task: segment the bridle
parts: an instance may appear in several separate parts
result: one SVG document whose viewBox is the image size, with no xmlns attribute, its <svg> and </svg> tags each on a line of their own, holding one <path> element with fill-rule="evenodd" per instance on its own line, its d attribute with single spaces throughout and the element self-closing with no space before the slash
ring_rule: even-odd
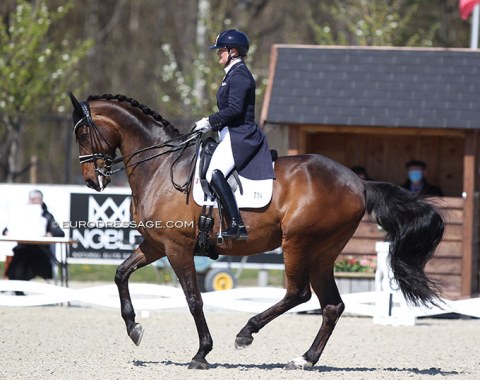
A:
<svg viewBox="0 0 480 380">
<path fill-rule="evenodd" d="M 93 152 L 97 148 L 94 148 L 93 136 L 97 142 L 101 138 L 112 151 L 114 151 L 93 120 L 91 114 L 88 102 L 80 102 L 81 110 L 83 114 L 74 125 L 73 130 L 75 136 L 77 129 L 83 126 L 89 127 L 89 132 L 93 132 L 90 140 L 92 145 L 91 148 L 92 153 L 84 155 L 79 155 L 80 164 L 93 162 L 96 175 L 102 177 L 109 181 L 112 175 L 127 169 L 169 153 L 179 152 L 178 156 L 173 160 L 170 170 L 171 181 L 176 190 L 183 192 L 187 194 L 187 203 L 194 172 L 196 159 L 201 141 L 202 132 L 193 130 L 185 134 L 177 136 L 166 142 L 139 149 L 136 151 L 127 155 L 117 157 L 106 153 Z M 191 169 L 187 180 L 182 184 L 177 184 L 174 179 L 174 168 L 187 148 L 196 144 L 195 152 L 190 163 Z M 129 162 L 138 154 L 156 149 L 161 149 L 166 148 L 165 150 L 134 162 Z M 112 166 L 121 162 L 128 163 L 119 168 L 112 170 Z M 102 165 L 98 165 L 98 161 L 102 161 Z"/>
<path fill-rule="evenodd" d="M 92 143 L 91 149 L 92 153 L 84 155 L 79 155 L 80 164 L 91 162 L 93 161 L 95 173 L 99 176 L 103 177 L 108 180 L 112 173 L 112 166 L 118 162 L 114 155 L 104 153 L 92 152 L 95 150 L 93 140 L 95 136 L 95 140 L 99 140 L 98 136 L 104 141 L 111 150 L 113 150 L 108 142 L 94 122 L 92 118 L 89 106 L 87 102 L 81 102 L 80 105 L 83 116 L 74 124 L 73 131 L 74 135 L 76 135 L 77 129 L 83 126 L 89 127 L 89 131 Z M 102 161 L 102 165 L 98 165 L 98 161 Z"/>
</svg>

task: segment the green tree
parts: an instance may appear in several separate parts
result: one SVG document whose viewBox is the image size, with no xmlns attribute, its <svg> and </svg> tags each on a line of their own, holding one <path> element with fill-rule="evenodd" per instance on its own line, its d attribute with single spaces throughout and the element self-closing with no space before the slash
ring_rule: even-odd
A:
<svg viewBox="0 0 480 380">
<path fill-rule="evenodd" d="M 5 16 L 0 25 L 0 160 L 3 164 L 3 180 L 13 183 L 20 170 L 19 166 L 20 154 L 20 141 L 27 128 L 44 115 L 54 111 L 61 111 L 66 102 L 66 91 L 75 78 L 79 60 L 85 56 L 92 45 L 92 40 L 81 41 L 72 45 L 66 37 L 58 42 L 52 40 L 53 26 L 64 17 L 72 6 L 71 1 L 51 11 L 47 6 L 47 0 L 34 1 L 18 0 L 14 9 Z"/>
<path fill-rule="evenodd" d="M 438 20 L 426 25 L 418 26 L 417 16 L 421 2 L 411 1 L 359 0 L 349 0 L 343 1 L 336 0 L 329 2 L 319 2 L 310 8 L 308 19 L 309 24 L 314 32 L 315 39 L 318 44 L 331 45 L 380 46 L 418 46 L 429 47 L 434 45 L 434 36 L 440 25 Z"/>
<path fill-rule="evenodd" d="M 166 112 L 176 117 L 186 114 L 190 117 L 198 118 L 214 111 L 216 106 L 215 93 L 218 88 L 218 83 L 222 76 L 221 68 L 218 67 L 216 52 L 208 49 L 215 39 L 217 33 L 227 28 L 230 21 L 226 15 L 226 6 L 222 2 L 212 13 L 212 0 L 199 0 L 197 4 L 197 14 L 195 38 L 190 49 L 195 52 L 191 63 L 186 64 L 175 55 L 174 47 L 168 42 L 162 43 L 161 47 L 163 55 L 166 61 L 164 65 L 157 67 L 157 74 L 161 79 L 161 84 L 156 84 L 155 89 L 159 94 Z"/>
<path fill-rule="evenodd" d="M 219 0 L 198 0 L 195 37 L 190 48 L 195 53 L 189 62 L 182 61 L 175 56 L 174 46 L 168 42 L 162 43 L 161 48 L 165 63 L 157 68 L 157 76 L 161 78 L 161 82 L 154 84 L 154 88 L 157 93 L 167 114 L 177 117 L 184 115 L 197 118 L 217 111 L 216 94 L 220 82 L 224 74 L 222 69 L 219 65 L 216 50 L 209 50 L 209 46 L 213 44 L 217 36 L 221 31 L 229 29 L 241 29 L 249 35 L 250 41 L 250 47 L 247 59 L 248 65 L 252 63 L 257 49 L 256 42 L 258 36 L 255 32 L 255 27 L 250 30 L 246 27 L 247 21 L 235 16 L 239 13 L 257 15 L 270 0 L 251 1 L 247 4 L 231 3 Z M 262 78 L 253 69 L 253 73 L 257 82 L 257 99 L 261 99 L 265 88 Z"/>
</svg>

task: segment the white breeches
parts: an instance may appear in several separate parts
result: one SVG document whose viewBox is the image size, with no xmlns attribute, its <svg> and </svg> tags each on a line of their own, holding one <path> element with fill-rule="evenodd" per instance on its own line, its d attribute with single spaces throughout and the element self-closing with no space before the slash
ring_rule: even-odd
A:
<svg viewBox="0 0 480 380">
<path fill-rule="evenodd" d="M 219 170 L 223 173 L 226 178 L 230 172 L 234 169 L 235 165 L 231 144 L 230 136 L 228 126 L 221 131 L 220 136 L 221 140 L 215 151 L 213 155 L 208 169 L 206 175 L 206 180 L 210 183 L 212 178 L 212 174 L 214 170 Z"/>
</svg>

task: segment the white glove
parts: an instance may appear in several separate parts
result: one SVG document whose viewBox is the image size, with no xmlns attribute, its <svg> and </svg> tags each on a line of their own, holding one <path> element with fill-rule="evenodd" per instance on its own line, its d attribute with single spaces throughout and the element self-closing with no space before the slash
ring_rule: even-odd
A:
<svg viewBox="0 0 480 380">
<path fill-rule="evenodd" d="M 211 129 L 211 125 L 210 125 L 208 117 L 206 117 L 196 122 L 195 131 L 205 132 Z"/>
</svg>

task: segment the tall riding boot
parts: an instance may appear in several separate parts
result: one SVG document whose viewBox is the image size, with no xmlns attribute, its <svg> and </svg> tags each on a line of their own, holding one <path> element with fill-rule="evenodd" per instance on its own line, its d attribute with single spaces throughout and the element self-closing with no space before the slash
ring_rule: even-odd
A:
<svg viewBox="0 0 480 380">
<path fill-rule="evenodd" d="M 245 226 L 241 218 L 239 210 L 233 193 L 223 174 L 220 170 L 214 170 L 212 174 L 212 179 L 210 183 L 221 205 L 229 220 L 230 225 L 226 230 L 222 232 L 222 236 L 226 238 L 232 238 L 240 240 L 245 240 L 249 237 Z"/>
</svg>

